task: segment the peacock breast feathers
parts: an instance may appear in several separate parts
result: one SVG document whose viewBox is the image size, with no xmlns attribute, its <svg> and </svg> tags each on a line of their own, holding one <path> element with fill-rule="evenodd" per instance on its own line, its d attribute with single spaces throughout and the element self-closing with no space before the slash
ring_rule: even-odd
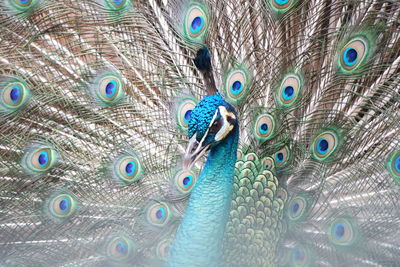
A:
<svg viewBox="0 0 400 267">
<path fill-rule="evenodd" d="M 239 148 L 238 153 L 238 160 L 235 167 L 234 184 L 234 191 L 232 199 L 232 205 L 230 213 L 230 219 L 227 225 L 224 247 L 224 261 L 227 266 L 269 266 L 278 264 L 276 254 L 281 235 L 285 232 L 284 213 L 284 207 L 288 197 L 286 189 L 280 184 L 276 176 L 273 159 L 269 157 L 261 159 L 254 153 L 250 153 L 244 154 Z M 241 255 L 240 259 L 236 255 Z"/>
</svg>

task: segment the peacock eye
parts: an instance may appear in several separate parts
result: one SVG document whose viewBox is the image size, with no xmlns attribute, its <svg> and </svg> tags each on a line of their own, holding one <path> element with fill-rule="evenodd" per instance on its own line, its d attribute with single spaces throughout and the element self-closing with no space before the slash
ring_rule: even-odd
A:
<svg viewBox="0 0 400 267">
<path fill-rule="evenodd" d="M 23 158 L 22 163 L 26 171 L 31 172 L 41 173 L 49 170 L 56 164 L 58 156 L 56 151 L 53 149 L 49 147 L 38 147 L 40 148 L 35 148 L 29 151 L 25 154 Z"/>
<path fill-rule="evenodd" d="M 121 181 L 127 184 L 134 183 L 132 182 L 139 181 L 143 174 L 141 163 L 137 157 L 128 155 L 126 155 L 119 157 L 114 163 L 113 172 L 114 176 Z"/>
<path fill-rule="evenodd" d="M 29 89 L 27 87 L 24 83 L 17 81 L 14 81 L 10 82 L 5 82 L 1 91 L 1 100 L 0 105 L 5 112 L 10 113 L 14 111 L 19 109 L 25 105 L 29 99 L 30 95 Z"/>
<path fill-rule="evenodd" d="M 54 198 L 50 200 L 49 208 L 50 212 L 51 215 L 58 218 L 64 218 L 69 216 L 74 212 L 76 207 L 76 203 L 74 199 L 71 195 L 67 194 L 61 194 L 54 197 Z"/>
<path fill-rule="evenodd" d="M 155 226 L 163 226 L 169 221 L 170 215 L 170 211 L 168 206 L 164 203 L 156 203 L 149 207 L 147 213 L 147 219 L 149 223 Z"/>
<path fill-rule="evenodd" d="M 187 33 L 189 37 L 194 38 L 196 39 L 201 37 L 205 33 L 207 28 L 208 28 L 208 18 L 204 9 L 204 8 L 199 5 L 193 5 L 189 10 L 186 16 L 186 24 L 185 28 Z"/>
<path fill-rule="evenodd" d="M 347 246 L 351 245 L 354 241 L 355 237 L 355 233 L 353 225 L 347 219 L 339 218 L 332 222 L 328 230 L 328 236 L 331 242 L 332 242 L 336 245 L 343 246 Z"/>
<path fill-rule="evenodd" d="M 185 171 L 181 171 L 176 174 L 174 178 L 175 182 L 175 184 L 178 190 L 183 193 L 189 193 L 193 188 L 196 182 L 197 177 L 196 176 L 196 175 L 191 172 Z"/>
<path fill-rule="evenodd" d="M 333 153 L 334 153 L 338 146 L 338 136 L 332 131 L 326 131 L 317 136 L 314 140 L 314 142 L 312 148 L 314 157 L 318 160 L 323 160 L 327 158 Z"/>
<path fill-rule="evenodd" d="M 285 77 L 282 82 L 279 88 L 278 93 L 278 103 L 283 106 L 287 106 L 288 107 L 295 103 L 299 96 L 302 88 L 301 83 L 299 76 L 294 74 L 290 74 Z"/>
<path fill-rule="evenodd" d="M 346 45 L 344 47 L 341 51 L 340 56 L 340 63 L 343 68 L 348 71 L 350 71 L 356 69 L 360 64 L 362 62 L 366 55 L 366 51 L 368 50 L 368 43 L 362 38 L 355 38 Z"/>
<path fill-rule="evenodd" d="M 221 129 L 222 125 L 223 125 L 222 120 L 221 118 L 217 119 L 216 119 L 211 126 L 209 132 L 212 133 L 216 133 Z"/>
</svg>

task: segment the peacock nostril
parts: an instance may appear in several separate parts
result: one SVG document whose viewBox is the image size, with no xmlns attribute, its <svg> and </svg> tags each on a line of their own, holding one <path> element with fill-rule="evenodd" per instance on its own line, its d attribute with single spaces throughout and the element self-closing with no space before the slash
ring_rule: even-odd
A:
<svg viewBox="0 0 400 267">
<path fill-rule="evenodd" d="M 195 142 L 197 143 L 194 143 L 190 151 L 191 155 L 192 154 L 197 150 L 199 143 Z"/>
</svg>

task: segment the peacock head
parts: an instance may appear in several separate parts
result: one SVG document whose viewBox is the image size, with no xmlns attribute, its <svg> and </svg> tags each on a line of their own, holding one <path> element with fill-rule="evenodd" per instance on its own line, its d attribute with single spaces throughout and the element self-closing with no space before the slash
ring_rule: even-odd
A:
<svg viewBox="0 0 400 267">
<path fill-rule="evenodd" d="M 238 127 L 237 114 L 233 107 L 223 99 L 219 93 L 204 97 L 202 101 L 194 108 L 191 114 L 188 131 L 189 143 L 184 159 L 184 169 L 190 169 L 195 162 L 211 148 L 215 147 L 229 135 L 235 127 Z"/>
</svg>

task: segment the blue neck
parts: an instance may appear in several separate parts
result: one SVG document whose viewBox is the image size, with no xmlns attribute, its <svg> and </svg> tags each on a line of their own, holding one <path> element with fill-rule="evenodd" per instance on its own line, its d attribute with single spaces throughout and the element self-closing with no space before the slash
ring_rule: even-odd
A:
<svg viewBox="0 0 400 267">
<path fill-rule="evenodd" d="M 235 164 L 237 159 L 237 150 L 239 134 L 238 126 L 236 126 L 228 136 L 219 144 L 210 151 L 206 164 L 192 192 L 182 221 L 173 244 L 169 266 L 215 266 L 221 261 L 222 251 L 222 243 L 226 224 L 228 219 L 232 197 L 233 176 Z"/>
</svg>

